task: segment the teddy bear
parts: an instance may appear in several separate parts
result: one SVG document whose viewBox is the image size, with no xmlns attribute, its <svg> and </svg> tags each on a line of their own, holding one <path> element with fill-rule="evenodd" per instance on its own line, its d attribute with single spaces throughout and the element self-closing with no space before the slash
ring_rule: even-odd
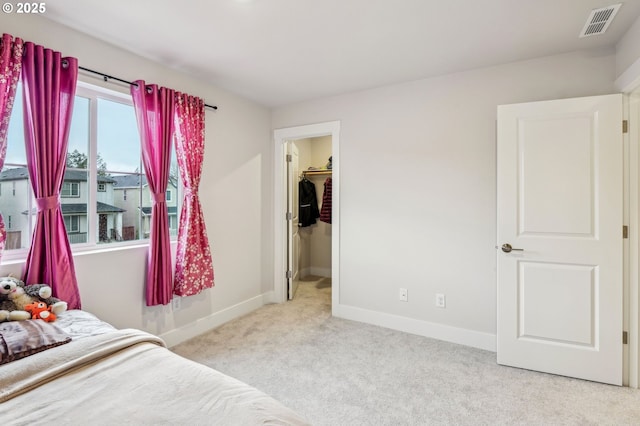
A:
<svg viewBox="0 0 640 426">
<path fill-rule="evenodd" d="M 23 287 L 26 293 L 30 295 L 33 298 L 37 298 L 51 307 L 52 311 L 57 315 L 67 310 L 68 306 L 66 302 L 52 296 L 52 290 L 50 286 L 46 284 L 33 284 L 27 285 L 22 281 L 12 277 L 15 281 L 17 285 Z"/>
<path fill-rule="evenodd" d="M 64 312 L 67 308 L 66 302 L 61 301 L 57 298 L 51 297 L 51 287 L 42 284 L 26 285 L 20 280 L 14 277 L 9 276 L 0 278 L 0 321 L 9 321 L 22 320 L 31 318 L 31 314 L 25 310 L 25 307 L 31 303 L 39 301 L 46 303 L 49 301 L 53 313 L 59 313 Z"/>
<path fill-rule="evenodd" d="M 17 285 L 23 287 L 26 293 L 30 295 L 32 298 L 36 298 L 45 303 L 47 306 L 51 307 L 51 311 L 57 315 L 66 311 L 68 307 L 67 303 L 57 298 L 52 296 L 52 290 L 50 286 L 46 284 L 35 284 L 25 285 L 21 280 L 16 280 Z"/>
<path fill-rule="evenodd" d="M 56 320 L 56 315 L 52 311 L 51 306 L 47 306 L 45 302 L 40 301 L 36 301 L 25 306 L 25 310 L 31 314 L 31 319 L 41 319 L 47 322 L 52 322 Z"/>
<path fill-rule="evenodd" d="M 17 296 L 16 288 L 18 287 L 16 281 L 11 277 L 4 277 L 0 279 L 0 322 L 7 321 L 17 321 L 31 318 L 31 314 L 20 307 L 16 303 L 10 295 L 14 296 L 13 293 Z"/>
<path fill-rule="evenodd" d="M 17 321 L 26 320 L 31 318 L 31 314 L 24 310 L 18 310 L 13 302 L 9 300 L 0 300 L 0 322 L 11 321 Z"/>
</svg>

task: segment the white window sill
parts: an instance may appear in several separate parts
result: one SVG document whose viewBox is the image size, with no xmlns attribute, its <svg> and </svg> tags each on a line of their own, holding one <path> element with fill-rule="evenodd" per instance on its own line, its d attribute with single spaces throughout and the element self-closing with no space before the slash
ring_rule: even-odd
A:
<svg viewBox="0 0 640 426">
<path fill-rule="evenodd" d="M 127 250 L 133 250 L 141 248 L 145 248 L 149 246 L 149 240 L 143 240 L 141 241 L 135 241 L 128 243 L 114 243 L 107 245 L 87 245 L 79 244 L 72 246 L 72 254 L 74 258 L 90 255 L 98 255 L 102 253 Z M 24 249 L 19 250 L 3 251 L 0 266 L 6 266 L 19 264 L 23 264 L 26 260 L 28 254 L 28 250 Z M 169 242 L 173 246 L 177 244 L 177 238 Z"/>
</svg>

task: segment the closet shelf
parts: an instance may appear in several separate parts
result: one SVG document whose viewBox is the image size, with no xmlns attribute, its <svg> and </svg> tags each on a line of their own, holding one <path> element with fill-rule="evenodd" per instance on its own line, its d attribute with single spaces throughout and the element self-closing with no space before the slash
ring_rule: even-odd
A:
<svg viewBox="0 0 640 426">
<path fill-rule="evenodd" d="M 333 170 L 329 169 L 324 169 L 322 170 L 305 170 L 302 172 L 303 176 L 307 176 L 324 175 L 331 175 Z"/>
</svg>

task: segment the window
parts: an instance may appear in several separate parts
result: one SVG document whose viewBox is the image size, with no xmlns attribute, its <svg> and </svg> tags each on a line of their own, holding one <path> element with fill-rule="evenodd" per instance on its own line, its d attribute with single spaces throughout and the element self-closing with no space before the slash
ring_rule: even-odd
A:
<svg viewBox="0 0 640 426">
<path fill-rule="evenodd" d="M 104 179 L 106 193 L 98 212 L 98 229 L 99 243 L 103 244 L 121 241 L 127 241 L 145 238 L 144 232 L 140 232 L 143 225 L 141 212 L 145 205 L 143 196 L 146 184 L 146 179 L 142 171 L 139 135 L 134 110 L 130 100 L 125 103 L 119 99 L 97 97 L 96 104 L 98 119 L 96 149 L 99 154 L 98 165 L 99 179 Z M 123 151 L 129 153 L 126 157 L 122 155 Z"/>
<path fill-rule="evenodd" d="M 63 184 L 61 191 L 61 197 L 68 198 L 76 198 L 80 196 L 80 187 L 79 182 L 72 182 L 64 181 Z"/>
<path fill-rule="evenodd" d="M 172 191 L 168 189 L 166 193 L 166 201 L 170 202 L 171 200 L 172 195 Z"/>
<path fill-rule="evenodd" d="M 178 222 L 175 207 L 169 207 L 169 231 L 171 236 L 177 236 L 178 230 Z"/>
<path fill-rule="evenodd" d="M 68 233 L 76 233 L 80 231 L 79 218 L 79 216 L 64 216 L 64 220 L 66 229 Z"/>
<path fill-rule="evenodd" d="M 7 220 L 7 224 L 8 230 L 11 230 L 12 228 L 12 216 L 10 215 L 8 215 Z"/>
<path fill-rule="evenodd" d="M 67 156 L 67 165 L 61 190 L 61 208 L 72 249 L 91 248 L 98 244 L 112 244 L 148 238 L 148 212 L 151 208 L 150 192 L 141 163 L 140 144 L 135 114 L 130 96 L 79 82 L 74 103 Z M 9 126 L 7 140 L 7 155 L 4 166 L 0 173 L 0 183 L 11 182 L 13 199 L 4 200 L 0 193 L 0 210 L 6 217 L 12 217 L 13 237 L 14 243 L 6 247 L 4 259 L 10 259 L 12 250 L 16 259 L 24 255 L 30 244 L 36 210 L 28 172 L 24 143 L 21 87 L 19 85 Z M 179 190 L 171 182 L 177 181 L 176 154 L 172 152 L 170 186 L 173 191 Z"/>
</svg>

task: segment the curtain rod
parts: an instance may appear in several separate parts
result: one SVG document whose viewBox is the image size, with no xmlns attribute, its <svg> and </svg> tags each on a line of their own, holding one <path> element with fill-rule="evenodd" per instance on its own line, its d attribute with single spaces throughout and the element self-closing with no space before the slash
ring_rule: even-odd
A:
<svg viewBox="0 0 640 426">
<path fill-rule="evenodd" d="M 114 80 L 125 84 L 132 85 L 137 87 L 138 85 L 137 83 L 129 81 L 116 77 L 100 72 L 80 66 L 78 68 L 81 70 L 98 75 L 102 76 L 104 81 L 107 82 L 110 80 Z M 203 106 L 216 110 L 219 108 L 214 105 L 209 105 L 205 103 L 206 104 Z"/>
</svg>

